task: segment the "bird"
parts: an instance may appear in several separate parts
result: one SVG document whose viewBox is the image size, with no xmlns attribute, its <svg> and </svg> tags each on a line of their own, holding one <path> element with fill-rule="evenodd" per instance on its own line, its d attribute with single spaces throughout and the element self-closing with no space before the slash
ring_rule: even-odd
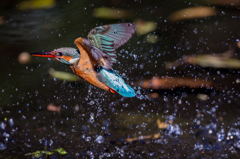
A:
<svg viewBox="0 0 240 159">
<path fill-rule="evenodd" d="M 67 47 L 59 48 L 52 51 L 31 53 L 32 56 L 49 57 L 54 58 L 63 63 L 69 65 L 74 73 L 86 81 L 87 81 L 93 85 L 107 91 L 114 93 L 119 94 L 125 97 L 132 97 L 136 96 L 134 89 L 127 85 L 120 75 L 112 68 L 114 63 L 116 63 L 117 54 L 116 49 L 126 43 L 132 36 L 135 32 L 135 25 L 131 23 L 119 23 L 115 24 L 111 24 L 96 27 L 89 32 L 87 39 L 80 37 L 75 39 L 74 43 L 78 48 Z"/>
</svg>

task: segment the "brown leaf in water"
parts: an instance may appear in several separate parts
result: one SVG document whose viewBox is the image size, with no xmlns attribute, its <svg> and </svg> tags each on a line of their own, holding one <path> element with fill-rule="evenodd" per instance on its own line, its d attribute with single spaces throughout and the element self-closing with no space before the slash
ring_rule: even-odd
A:
<svg viewBox="0 0 240 159">
<path fill-rule="evenodd" d="M 164 122 L 161 122 L 160 119 L 157 119 L 156 123 L 157 123 L 159 129 L 165 129 L 169 126 Z"/>
<path fill-rule="evenodd" d="M 157 93 L 149 93 L 148 96 L 150 98 L 158 98 L 159 94 Z"/>
<path fill-rule="evenodd" d="M 212 82 L 206 81 L 202 79 L 187 78 L 183 77 L 166 77 L 160 78 L 156 76 L 155 75 L 152 79 L 148 80 L 144 80 L 141 85 L 142 88 L 147 89 L 155 89 L 153 90 L 163 89 L 163 90 L 175 88 L 187 87 L 192 88 L 208 88 L 212 86 Z"/>
<path fill-rule="evenodd" d="M 156 139 L 160 137 L 162 135 L 158 133 L 156 134 L 142 136 L 131 138 L 126 138 L 126 141 L 129 142 L 140 140 L 149 139 Z"/>
<path fill-rule="evenodd" d="M 192 8 L 188 8 L 177 11 L 173 13 L 169 16 L 170 21 L 179 21 L 191 19 L 202 18 L 216 15 L 217 14 L 217 10 L 212 7 L 190 7 Z"/>
<path fill-rule="evenodd" d="M 40 127 L 35 130 L 37 131 L 41 131 L 45 129 L 42 127 Z"/>
<path fill-rule="evenodd" d="M 51 111 L 55 111 L 59 113 L 60 113 L 61 109 L 61 107 L 59 106 L 55 106 L 55 105 L 51 103 L 47 106 L 47 110 Z"/>
</svg>

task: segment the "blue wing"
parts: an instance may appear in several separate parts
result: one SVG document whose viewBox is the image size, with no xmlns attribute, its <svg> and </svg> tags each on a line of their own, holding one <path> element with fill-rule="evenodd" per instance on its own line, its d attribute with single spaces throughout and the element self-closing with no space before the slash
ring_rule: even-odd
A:
<svg viewBox="0 0 240 159">
<path fill-rule="evenodd" d="M 124 44 L 131 38 L 135 31 L 135 27 L 133 24 L 129 23 L 120 23 L 118 24 L 105 25 L 97 27 L 96 27 L 89 32 L 88 36 L 88 40 L 85 40 L 85 44 L 90 47 L 92 57 L 97 60 L 101 58 L 101 57 L 105 57 L 105 60 L 107 60 L 108 65 L 103 68 L 110 69 L 111 69 L 111 65 L 116 62 L 117 55 L 116 54 L 116 49 L 120 47 L 120 46 Z"/>
<path fill-rule="evenodd" d="M 99 73 L 99 77 L 98 77 L 101 82 L 105 83 L 108 87 L 112 89 L 121 95 L 125 97 L 134 97 L 136 95 L 134 90 L 128 85 L 125 82 L 120 76 L 113 72 L 109 70 L 102 68 L 100 68 Z"/>
</svg>

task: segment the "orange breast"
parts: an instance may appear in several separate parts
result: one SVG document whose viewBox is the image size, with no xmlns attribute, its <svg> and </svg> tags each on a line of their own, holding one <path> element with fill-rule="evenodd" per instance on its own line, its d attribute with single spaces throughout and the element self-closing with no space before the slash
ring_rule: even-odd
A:
<svg viewBox="0 0 240 159">
<path fill-rule="evenodd" d="M 79 38 L 75 40 L 75 43 L 79 50 L 81 55 L 80 59 L 77 65 L 77 67 L 74 71 L 74 73 L 75 73 L 81 77 L 85 80 L 94 85 L 100 88 L 108 91 L 109 89 L 106 85 L 98 80 L 97 76 L 97 72 L 95 70 L 94 65 L 96 65 L 96 61 L 93 61 L 89 55 L 85 50 L 90 51 L 89 49 L 85 48 L 83 48 L 84 42 L 83 44 L 82 38 Z"/>
</svg>

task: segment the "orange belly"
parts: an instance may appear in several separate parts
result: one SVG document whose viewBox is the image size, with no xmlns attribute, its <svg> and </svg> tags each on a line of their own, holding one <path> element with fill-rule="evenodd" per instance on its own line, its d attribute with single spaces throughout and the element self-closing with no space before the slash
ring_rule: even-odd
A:
<svg viewBox="0 0 240 159">
<path fill-rule="evenodd" d="M 85 80 L 97 87 L 98 87 L 105 90 L 109 91 L 109 88 L 103 83 L 98 80 L 97 76 L 97 72 L 95 70 L 94 65 L 96 65 L 96 61 L 93 61 L 89 56 L 85 49 L 83 48 L 81 44 L 82 42 L 82 38 L 79 38 L 75 40 L 75 43 L 78 48 L 80 52 L 80 59 L 78 63 L 76 68 L 71 68 L 74 69 L 74 73 L 81 77 Z M 88 49 L 87 51 L 89 51 Z"/>
</svg>

